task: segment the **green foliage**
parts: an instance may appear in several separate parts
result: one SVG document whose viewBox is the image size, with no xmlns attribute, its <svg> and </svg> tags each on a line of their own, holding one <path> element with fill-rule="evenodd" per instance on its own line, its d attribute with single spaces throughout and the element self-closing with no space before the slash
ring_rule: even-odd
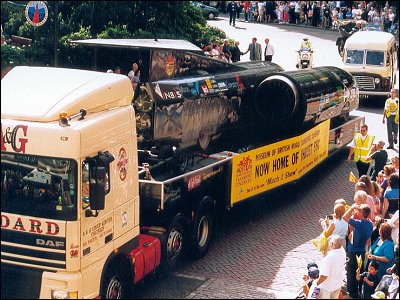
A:
<svg viewBox="0 0 400 300">
<path fill-rule="evenodd" d="M 167 38 L 187 40 L 201 47 L 211 41 L 222 41 L 226 36 L 224 32 L 215 27 L 208 26 L 206 20 L 196 8 L 188 1 L 57 1 L 47 1 L 49 16 L 45 24 L 40 27 L 31 26 L 26 22 L 24 14 L 24 6 L 28 1 L 15 1 L 19 5 L 1 7 L 2 12 L 1 16 L 5 36 L 8 38 L 12 35 L 22 36 L 33 40 L 32 46 L 20 52 L 16 52 L 12 55 L 22 55 L 19 61 L 31 64 L 54 64 L 54 54 L 55 24 L 58 23 L 58 60 L 60 66 L 85 68 L 91 64 L 92 58 L 89 49 L 71 45 L 68 41 L 77 39 L 100 38 Z M 2 47 L 2 67 L 5 59 Z M 54 15 L 57 9 L 58 14 Z"/>
<path fill-rule="evenodd" d="M 2 70 L 10 66 L 20 65 L 29 63 L 28 62 L 25 53 L 26 48 L 17 47 L 13 46 L 5 45 L 1 45 L 1 68 Z"/>
</svg>

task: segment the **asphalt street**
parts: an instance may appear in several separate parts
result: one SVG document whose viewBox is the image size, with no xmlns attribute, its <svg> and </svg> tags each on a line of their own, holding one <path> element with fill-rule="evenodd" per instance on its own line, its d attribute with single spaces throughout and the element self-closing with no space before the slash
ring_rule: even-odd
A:
<svg viewBox="0 0 400 300">
<path fill-rule="evenodd" d="M 317 219 L 333 212 L 333 204 L 336 199 L 343 198 L 350 204 L 353 198 L 354 186 L 348 179 L 350 171 L 356 172 L 355 163 L 346 161 L 347 153 L 346 149 L 337 153 L 308 174 L 298 182 L 254 200 L 243 203 L 220 217 L 216 236 L 206 256 L 198 260 L 187 259 L 173 272 L 158 272 L 136 287 L 134 297 L 141 299 L 237 299 L 241 298 L 254 299 L 294 299 L 302 285 L 307 263 L 311 261 L 320 262 L 322 258 L 321 254 L 316 250 L 311 241 L 322 232 Z M 275 24 L 260 24 L 237 22 L 235 27 L 229 26 L 228 20 L 222 16 L 209 24 L 225 30 L 229 38 L 239 39 L 243 51 L 253 36 L 257 36 L 262 43 L 267 34 L 278 51 L 272 60 L 288 70 L 295 69 L 295 50 L 304 34 L 309 34 L 316 50 L 315 66 L 329 65 L 340 66 L 341 62 L 335 44 L 338 33 L 334 31 Z M 358 110 L 353 112 L 354 116 L 364 115 L 373 135 L 387 142 L 385 126 L 381 123 L 383 106 L 383 100 L 362 101 Z M 398 144 L 395 150 L 389 150 L 389 156 L 398 155 Z M 241 60 L 248 60 L 248 55 Z"/>
</svg>

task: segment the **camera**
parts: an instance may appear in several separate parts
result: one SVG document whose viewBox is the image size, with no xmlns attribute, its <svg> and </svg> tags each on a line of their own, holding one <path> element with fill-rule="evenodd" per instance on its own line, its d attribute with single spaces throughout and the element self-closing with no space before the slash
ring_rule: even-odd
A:
<svg viewBox="0 0 400 300">
<path fill-rule="evenodd" d="M 326 218 L 330 220 L 333 220 L 333 215 L 331 214 L 327 215 L 326 214 Z"/>
</svg>

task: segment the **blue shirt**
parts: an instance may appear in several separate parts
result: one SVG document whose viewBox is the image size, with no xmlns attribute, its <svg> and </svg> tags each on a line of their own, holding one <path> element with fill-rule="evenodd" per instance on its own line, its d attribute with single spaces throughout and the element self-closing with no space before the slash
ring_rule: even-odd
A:
<svg viewBox="0 0 400 300">
<path fill-rule="evenodd" d="M 389 261 L 390 262 L 383 262 L 379 260 L 378 263 L 380 264 L 377 275 L 379 280 L 386 274 L 386 270 L 394 265 L 394 245 L 393 241 L 389 240 L 384 241 L 381 245 L 377 245 L 378 241 L 382 238 L 378 237 L 375 242 L 371 245 L 370 250 L 371 253 L 376 256 L 382 256 L 386 257 Z"/>
<path fill-rule="evenodd" d="M 387 198 L 388 200 L 388 207 L 385 216 L 383 217 L 387 219 L 389 218 L 389 214 L 394 214 L 398 208 L 399 202 L 399 189 L 393 189 L 390 187 L 389 187 L 385 190 L 383 198 Z"/>
<path fill-rule="evenodd" d="M 379 279 L 377 275 L 373 275 L 367 272 L 365 272 L 360 274 L 360 282 L 362 282 L 362 292 L 361 290 L 362 295 L 362 299 L 371 299 L 371 295 L 374 294 L 376 286 L 377 286 L 380 280 Z M 364 277 L 367 277 L 368 280 L 374 283 L 372 287 L 370 286 L 365 282 L 363 280 Z"/>
<path fill-rule="evenodd" d="M 372 222 L 368 219 L 364 220 L 355 220 L 350 218 L 348 223 L 353 226 L 353 243 L 349 242 L 348 247 L 348 252 L 365 252 L 366 250 L 365 248 L 367 240 L 369 239 L 371 235 L 373 230 L 373 226 Z"/>
</svg>

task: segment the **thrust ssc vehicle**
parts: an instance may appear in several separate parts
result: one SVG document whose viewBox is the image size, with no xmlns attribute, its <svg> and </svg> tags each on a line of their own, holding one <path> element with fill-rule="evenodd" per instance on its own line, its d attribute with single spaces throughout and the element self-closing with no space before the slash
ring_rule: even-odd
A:
<svg viewBox="0 0 400 300">
<path fill-rule="evenodd" d="M 90 39 L 72 41 L 71 43 L 95 48 L 96 58 L 106 60 L 117 50 L 132 51 L 124 65 L 128 65 L 137 59 L 141 73 L 141 85 L 133 99 L 136 115 L 139 144 L 139 149 L 150 149 L 155 146 L 164 145 L 176 146 L 183 149 L 195 146 L 206 150 L 213 139 L 223 136 L 224 132 L 238 128 L 250 135 L 255 132 L 263 132 L 267 135 L 282 130 L 295 130 L 307 124 L 315 124 L 331 118 L 347 118 L 350 112 L 359 106 L 359 92 L 354 79 L 351 74 L 341 69 L 330 66 L 304 70 L 285 71 L 276 63 L 260 61 L 228 63 L 206 56 L 202 50 L 188 41 L 161 39 Z M 265 135 L 256 134 L 258 139 Z"/>
</svg>

